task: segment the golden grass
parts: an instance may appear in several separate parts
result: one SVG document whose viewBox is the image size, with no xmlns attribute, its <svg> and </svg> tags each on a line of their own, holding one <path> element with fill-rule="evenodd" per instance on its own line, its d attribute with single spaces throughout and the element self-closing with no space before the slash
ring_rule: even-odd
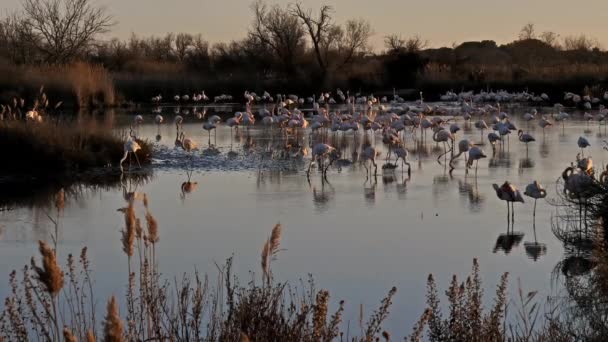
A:
<svg viewBox="0 0 608 342">
<path fill-rule="evenodd" d="M 129 255 L 129 283 L 124 300 L 127 310 L 125 317 L 121 316 L 118 307 L 119 300 L 114 295 L 108 300 L 99 336 L 103 336 L 103 341 L 258 341 L 344 341 L 367 342 L 392 339 L 391 333 L 383 328 L 397 290 L 394 286 L 365 322 L 364 308 L 360 308 L 360 336 L 355 335 L 341 320 L 346 304 L 341 300 L 331 315 L 330 292 L 316 289 L 312 279 L 300 289 L 285 283 L 276 283 L 271 276 L 270 262 L 280 249 L 283 226 L 276 224 L 264 245 L 262 254 L 269 263 L 262 263 L 264 283 L 256 286 L 255 279 L 242 286 L 232 272 L 232 259 L 219 268 L 216 286 L 210 286 L 207 277 L 200 278 L 198 273 L 169 281 L 162 279 L 153 249 L 156 242 L 145 243 L 149 236 L 127 233 L 127 244 L 138 251 L 133 271 Z M 39 250 L 43 257 L 43 268 L 23 269 L 23 283 L 19 285 L 16 271 L 10 274 L 11 291 L 0 316 L 0 340 L 24 340 L 42 336 L 47 340 L 84 341 L 94 342 L 96 333 L 95 304 L 98 300 L 95 296 L 85 247 L 80 255 L 79 266 L 72 256 L 68 255 L 67 278 L 66 285 L 53 250 L 41 241 Z M 521 304 L 516 325 L 508 325 L 506 316 L 507 292 L 507 274 L 503 275 L 498 284 L 493 304 L 485 312 L 482 298 L 483 292 L 478 263 L 474 260 L 471 275 L 460 283 L 455 275 L 446 292 L 448 305 L 441 305 L 433 275 L 428 278 L 427 306 L 409 337 L 409 341 L 500 341 L 510 339 L 516 341 L 549 341 L 548 336 L 559 337 L 559 341 L 568 341 L 561 332 L 559 322 L 550 321 L 552 325 L 536 327 L 534 316 L 538 306 L 529 307 L 534 295 L 519 292 Z M 131 203 L 125 211 L 126 230 L 135 231 L 138 219 Z M 146 219 L 157 233 L 159 228 L 146 203 Z M 62 303 L 60 312 L 55 311 L 56 303 Z M 120 237 L 125 245 L 125 232 Z M 444 307 L 448 314 L 443 314 Z"/>
<path fill-rule="evenodd" d="M 46 118 L 44 122 L 38 123 L 31 123 L 20 121 L 6 121 L 0 122 L 0 144 L 4 147 L 2 151 L 2 157 L 5 163 L 3 170 L 4 174 L 29 174 L 40 172 L 47 176 L 54 176 L 85 171 L 92 168 L 103 168 L 109 165 L 117 166 L 124 153 L 124 139 L 113 132 L 102 124 L 92 120 L 82 120 L 75 122 L 70 121 L 66 122 Z M 137 152 L 140 163 L 145 164 L 149 162 L 151 154 L 151 147 L 146 141 L 137 140 L 142 148 Z M 44 168 L 39 167 L 44 164 Z"/>
<path fill-rule="evenodd" d="M 39 89 L 41 85 L 45 86 L 50 93 L 66 100 L 75 106 L 82 108 L 117 105 L 114 85 L 111 75 L 103 66 L 81 62 L 71 64 L 63 65 L 18 65 L 6 64 L 0 65 L 0 71 L 4 76 L 0 84 L 1 88 L 13 90 L 26 88 L 31 91 Z"/>
<path fill-rule="evenodd" d="M 115 296 L 112 296 L 108 302 L 107 307 L 107 312 L 104 323 L 104 342 L 120 342 L 125 341 L 124 336 L 123 328 L 123 324 L 120 316 L 117 302 Z"/>
<path fill-rule="evenodd" d="M 35 262 L 32 262 L 34 268 L 38 276 L 38 280 L 44 284 L 47 291 L 52 297 L 56 297 L 58 295 L 64 284 L 63 272 L 57 262 L 55 251 L 47 244 L 43 241 L 39 241 L 39 250 L 42 257 L 42 267 L 36 266 Z"/>
</svg>

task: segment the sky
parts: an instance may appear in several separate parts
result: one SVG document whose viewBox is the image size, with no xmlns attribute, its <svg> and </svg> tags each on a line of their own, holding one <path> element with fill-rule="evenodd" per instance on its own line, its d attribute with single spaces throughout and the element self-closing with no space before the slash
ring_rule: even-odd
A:
<svg viewBox="0 0 608 342">
<path fill-rule="evenodd" d="M 302 0 L 303 5 L 316 9 L 323 3 L 334 7 L 336 21 L 342 22 L 350 18 L 364 18 L 370 22 L 375 32 L 371 42 L 375 49 L 383 49 L 383 36 L 395 33 L 405 36 L 418 35 L 430 42 L 431 47 L 448 46 L 465 41 L 489 39 L 502 43 L 514 40 L 522 26 L 529 22 L 534 23 L 538 32 L 553 31 L 563 36 L 584 33 L 599 40 L 603 48 L 608 48 L 608 26 L 605 22 L 605 17 L 608 12 L 608 0 L 589 0 L 578 3 L 567 0 L 415 0 Z M 163 35 L 168 32 L 179 32 L 200 33 L 210 42 L 226 41 L 243 38 L 251 21 L 250 0 L 92 0 L 97 4 L 106 6 L 117 22 L 109 36 L 113 37 L 126 38 L 133 32 L 139 35 Z M 20 0 L 2 0 L 4 10 L 20 9 Z M 268 1 L 268 3 L 289 4 L 289 1 Z"/>
</svg>

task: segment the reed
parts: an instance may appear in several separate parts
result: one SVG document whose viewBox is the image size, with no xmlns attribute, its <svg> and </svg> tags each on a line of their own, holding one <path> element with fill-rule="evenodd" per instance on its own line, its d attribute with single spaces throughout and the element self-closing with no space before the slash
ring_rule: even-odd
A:
<svg viewBox="0 0 608 342">
<path fill-rule="evenodd" d="M 104 168 L 110 165 L 117 166 L 124 153 L 124 139 L 94 120 L 66 121 L 49 119 L 40 123 L 28 123 L 21 121 L 8 121 L 0 122 L 0 144 L 4 147 L 2 151 L 2 157 L 4 161 L 3 174 L 31 174 L 49 177 L 57 177 L 62 175 L 78 173 L 97 168 Z M 142 148 L 137 152 L 139 160 L 144 164 L 149 163 L 151 154 L 151 146 L 146 141 L 137 140 Z"/>
<path fill-rule="evenodd" d="M 145 212 L 148 229 L 137 234 L 138 218 L 132 201 L 124 211 L 125 228 L 121 234 L 123 248 L 129 257 L 128 286 L 124 298 L 111 297 L 107 303 L 105 316 L 99 326 L 95 316 L 95 304 L 99 299 L 95 292 L 86 247 L 78 259 L 68 254 L 65 281 L 54 250 L 43 242 L 39 243 L 43 266 L 24 267 L 20 284 L 17 272 L 12 272 L 9 281 L 12 290 L 0 315 L 0 337 L 10 341 L 40 338 L 47 340 L 80 341 L 95 341 L 98 335 L 105 341 L 154 341 L 163 340 L 186 341 L 350 341 L 363 342 L 393 339 L 392 333 L 383 328 L 397 291 L 394 286 L 367 318 L 361 305 L 359 336 L 350 336 L 349 324 L 345 326 L 342 317 L 346 307 L 344 301 L 333 307 L 328 290 L 317 290 L 312 278 L 298 286 L 277 282 L 272 277 L 270 261 L 276 259 L 280 250 L 283 230 L 280 224 L 274 226 L 262 249 L 262 283 L 258 285 L 256 277 L 242 286 L 232 272 L 232 258 L 218 266 L 217 281 L 211 286 L 207 276 L 200 277 L 198 272 L 169 280 L 162 277 L 153 248 L 160 241 L 155 237 L 160 229 L 147 204 Z M 482 303 L 483 292 L 478 263 L 474 260 L 471 275 L 462 283 L 454 276 L 446 293 L 449 303 L 445 317 L 433 275 L 428 278 L 427 307 L 412 331 L 409 340 L 450 341 L 546 341 L 548 336 L 563 337 L 563 322 L 551 319 L 547 325 L 538 326 L 530 306 L 536 303 L 534 295 L 520 291 L 521 305 L 512 325 L 507 318 L 507 273 L 501 277 L 492 306 L 485 312 Z M 124 317 L 119 311 L 119 300 L 127 309 Z"/>
</svg>

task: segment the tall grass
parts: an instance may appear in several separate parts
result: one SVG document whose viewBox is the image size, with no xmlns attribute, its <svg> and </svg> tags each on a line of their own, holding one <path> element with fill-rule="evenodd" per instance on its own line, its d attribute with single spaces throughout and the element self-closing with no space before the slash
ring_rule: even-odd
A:
<svg viewBox="0 0 608 342">
<path fill-rule="evenodd" d="M 67 121 L 47 119 L 43 122 L 37 123 L 18 121 L 0 121 L 0 145 L 2 146 L 3 174 L 12 174 L 21 173 L 52 176 L 61 175 L 61 173 L 72 173 L 81 172 L 91 168 L 98 168 L 110 166 L 117 166 L 124 153 L 124 137 L 119 136 L 104 126 L 92 120 Z M 139 160 L 144 163 L 149 162 L 151 152 L 149 144 L 140 140 L 141 149 L 138 153 Z"/>
<path fill-rule="evenodd" d="M 4 309 L 0 317 L 0 337 L 10 341 L 36 339 L 74 341 L 161 341 L 366 341 L 391 341 L 391 334 L 383 328 L 398 289 L 393 287 L 368 318 L 364 317 L 364 308 L 360 308 L 359 333 L 343 322 L 344 300 L 332 306 L 330 292 L 317 289 L 312 278 L 298 286 L 276 281 L 271 273 L 271 261 L 278 257 L 283 234 L 282 225 L 276 224 L 267 240 L 261 240 L 261 277 L 254 277 L 244 285 L 232 272 L 232 258 L 219 267 L 215 282 L 197 272 L 170 280 L 163 277 L 159 269 L 156 248 L 161 241 L 158 236 L 159 225 L 149 209 L 150 199 L 145 195 L 141 207 L 132 200 L 124 211 L 124 228 L 120 238 L 129 268 L 123 279 L 128 283 L 124 295 L 115 294 L 107 301 L 105 314 L 99 315 L 97 304 L 106 302 L 96 295 L 87 248 L 83 248 L 78 258 L 68 254 L 66 265 L 62 268 L 57 261 L 57 250 L 40 241 L 41 266 L 34 260 L 19 272 L 12 272 L 9 281 L 11 292 L 4 304 Z M 429 340 L 434 341 L 569 341 L 559 320 L 546 325 L 537 320 L 539 311 L 534 292 L 520 290 L 518 300 L 514 302 L 515 322 L 508 321 L 507 274 L 501 276 L 493 303 L 486 312 L 483 302 L 483 290 L 478 263 L 474 261 L 471 275 L 462 283 L 454 277 L 446 293 L 448 300 L 447 315 L 443 314 L 438 290 L 433 277 L 428 278 L 427 307 L 407 339 L 411 341 Z M 136 213 L 144 211 L 143 219 Z M 123 304 L 124 310 L 119 310 L 119 303 Z"/>
<path fill-rule="evenodd" d="M 64 99 L 66 103 L 78 108 L 84 108 L 117 105 L 114 82 L 110 74 L 103 66 L 80 62 L 64 65 L 17 65 L 6 63 L 0 63 L 0 72 L 3 76 L 0 80 L 0 102 L 6 102 L 7 98 L 17 94 L 26 95 L 35 93 L 44 84 L 51 97 Z"/>
</svg>

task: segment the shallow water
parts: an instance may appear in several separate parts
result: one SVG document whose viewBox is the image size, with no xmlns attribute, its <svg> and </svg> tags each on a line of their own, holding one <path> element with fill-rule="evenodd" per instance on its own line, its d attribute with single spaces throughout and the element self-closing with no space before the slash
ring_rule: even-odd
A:
<svg viewBox="0 0 608 342">
<path fill-rule="evenodd" d="M 489 158 L 481 161 L 476 177 L 474 170 L 465 175 L 462 159 L 452 174 L 436 160 L 443 147 L 436 148 L 429 131 L 422 153 L 417 153 L 410 133 L 406 139 L 412 165 L 411 179 L 400 168 L 384 176 L 380 166 L 377 179 L 366 179 L 365 168 L 357 163 L 341 169 L 330 167 L 326 183 L 315 170 L 307 181 L 306 172 L 309 159 L 299 160 L 270 159 L 264 152 L 285 144 L 276 134 L 258 126 L 232 134 L 230 128 L 221 125 L 211 136 L 211 143 L 216 144 L 219 155 L 207 154 L 208 137 L 199 119 L 189 117 L 182 130 L 198 143 L 200 150 L 190 154 L 174 148 L 176 130 L 173 124 L 153 125 L 153 113 L 145 116 L 146 123 L 137 129 L 137 135 L 156 142 L 152 181 L 139 186 L 125 183 L 130 191 L 146 192 L 150 199 L 150 207 L 160 224 L 160 240 L 157 250 L 161 272 L 170 278 L 195 270 L 216 274 L 215 263 L 235 255 L 235 272 L 247 280 L 251 271 L 258 273 L 261 248 L 275 222 L 282 222 L 284 229 L 282 251 L 272 267 L 276 278 L 294 283 L 312 273 L 318 286 L 329 290 L 333 300 L 345 299 L 351 327 L 357 327 L 359 304 L 363 304 L 368 315 L 393 285 L 399 288 L 385 328 L 396 336 L 408 334 L 424 308 L 426 278 L 432 272 L 442 289 L 447 287 L 452 273 L 464 278 L 470 270 L 473 258 L 479 258 L 488 301 L 501 274 L 509 271 L 511 294 L 517 287 L 517 278 L 527 290 L 539 290 L 543 297 L 559 291 L 561 287 L 552 281 L 552 273 L 565 252 L 551 231 L 551 215 L 557 210 L 543 199 L 538 202 L 536 216 L 537 241 L 546 244 L 547 254 L 532 259 L 526 252 L 523 242 L 534 242 L 531 199 L 515 205 L 515 231 L 525 234 L 520 243 L 507 250 L 496 248 L 497 239 L 508 230 L 505 203 L 497 199 L 491 184 L 509 180 L 523 192 L 525 185 L 536 179 L 547 188 L 549 198 L 556 198 L 555 181 L 579 152 L 576 142 L 579 136 L 587 136 L 592 146 L 585 153 L 594 157 L 596 167 L 602 166 L 606 156 L 602 148 L 606 127 L 583 123 L 581 113 L 573 114 L 563 129 L 559 123 L 543 132 L 534 120 L 529 129 L 520 119 L 524 108 L 511 108 L 510 113 L 516 126 L 529 131 L 538 140 L 530 144 L 527 159 L 525 147 L 513 132 L 507 145 L 492 158 L 492 148 L 487 144 L 483 147 Z M 90 253 L 99 295 L 124 294 L 128 267 L 119 241 L 124 218 L 117 209 L 125 206 L 122 190 L 116 188 L 84 192 L 68 201 L 60 228 L 60 260 L 86 245 Z M 51 225 L 46 216 L 46 208 L 35 207 L 0 212 L 0 274 L 8 275 L 11 270 L 22 267 L 36 251 L 36 240 L 49 238 Z M 361 148 L 361 131 L 356 141 L 351 132 L 336 140 L 346 158 Z M 481 133 L 472 127 L 456 134 L 459 139 L 465 136 L 478 143 Z M 182 184 L 188 180 L 189 172 L 198 187 L 189 193 L 182 192 Z M 379 165 L 383 165 L 386 152 L 378 135 L 375 142 L 382 150 Z M 5 281 L 0 287 L 0 295 L 4 297 L 8 290 Z M 306 145 L 311 137 L 307 133 L 300 133 Z M 172 122 L 172 114 L 163 113 L 167 122 Z M 131 120 L 119 116 L 117 122 Z"/>
</svg>

